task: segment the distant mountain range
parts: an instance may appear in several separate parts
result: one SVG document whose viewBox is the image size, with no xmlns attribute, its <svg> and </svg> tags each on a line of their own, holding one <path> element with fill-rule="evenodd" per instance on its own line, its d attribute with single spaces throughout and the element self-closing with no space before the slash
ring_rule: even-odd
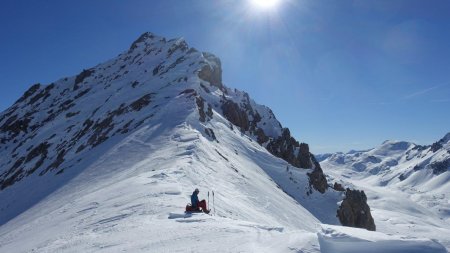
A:
<svg viewBox="0 0 450 253">
<path fill-rule="evenodd" d="M 398 226 L 409 227 L 409 233 L 418 237 L 433 235 L 435 238 L 439 238 L 449 244 L 448 236 L 450 225 L 450 133 L 434 143 L 426 146 L 402 141 L 386 141 L 379 146 L 366 151 L 353 151 L 346 153 L 340 153 L 321 155 L 317 156 L 329 180 L 333 180 L 347 186 L 363 189 L 366 193 L 378 227 L 389 230 L 393 233 L 398 232 Z"/>
</svg>

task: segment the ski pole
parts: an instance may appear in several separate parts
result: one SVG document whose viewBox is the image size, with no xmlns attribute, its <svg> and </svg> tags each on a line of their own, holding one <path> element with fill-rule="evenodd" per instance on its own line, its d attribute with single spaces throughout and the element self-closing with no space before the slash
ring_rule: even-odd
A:
<svg viewBox="0 0 450 253">
<path fill-rule="evenodd" d="M 214 217 L 215 215 L 215 204 L 214 201 L 215 203 L 214 198 L 214 191 L 212 191 L 213 201 L 213 205 Z"/>
<path fill-rule="evenodd" d="M 208 207 L 210 206 L 209 203 L 210 205 L 209 198 L 209 190 L 208 193 Z"/>
</svg>

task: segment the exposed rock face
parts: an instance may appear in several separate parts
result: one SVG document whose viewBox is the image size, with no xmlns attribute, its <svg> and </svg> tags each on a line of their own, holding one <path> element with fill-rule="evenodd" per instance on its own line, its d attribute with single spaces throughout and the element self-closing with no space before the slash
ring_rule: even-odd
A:
<svg viewBox="0 0 450 253">
<path fill-rule="evenodd" d="M 268 143 L 267 148 L 272 154 L 285 160 L 294 166 L 301 168 L 307 168 L 305 169 L 313 168 L 313 155 L 309 152 L 309 148 L 308 144 L 304 143 L 300 143 L 294 138 L 290 135 L 290 131 L 288 128 L 284 128 L 282 134 L 278 139 L 272 140 Z M 296 155 L 297 151 L 299 153 Z M 317 166 L 320 167 L 320 165 Z"/>
<path fill-rule="evenodd" d="M 367 198 L 364 192 L 365 191 L 353 190 L 347 188 L 346 192 L 346 196 L 338 210 L 337 215 L 342 225 L 347 226 L 362 228 L 372 231 L 376 231 L 376 227 L 373 219 L 371 215 L 370 208 L 367 203 Z"/>
<path fill-rule="evenodd" d="M 309 150 L 309 145 L 305 143 L 299 143 L 296 139 L 292 137 L 288 128 L 283 128 L 280 136 L 276 138 L 272 138 L 268 137 L 264 130 L 258 127 L 257 124 L 261 120 L 261 116 L 251 106 L 248 94 L 245 94 L 241 105 L 238 104 L 230 100 L 224 100 L 222 106 L 223 115 L 233 124 L 239 127 L 242 132 L 248 132 L 256 137 L 259 144 L 266 145 L 266 149 L 272 154 L 288 162 L 295 167 L 307 169 L 314 169 L 312 173 L 308 173 L 310 184 L 310 193 L 314 189 L 322 193 L 324 193 L 328 187 L 328 183 L 320 165 Z"/>
<path fill-rule="evenodd" d="M 310 168 L 312 167 L 311 154 L 309 151 L 309 145 L 305 143 L 301 143 L 299 149 L 299 153 L 298 157 L 299 163 L 301 168 Z"/>
<path fill-rule="evenodd" d="M 333 186 L 333 189 L 337 191 L 345 191 L 345 190 L 342 185 L 336 182 L 335 182 Z"/>
<path fill-rule="evenodd" d="M 210 61 L 214 63 L 211 67 L 211 65 L 206 65 L 199 71 L 198 76 L 202 79 L 209 82 L 212 85 L 217 87 L 221 89 L 223 89 L 222 78 L 222 74 L 221 63 L 220 59 L 209 53 L 203 52 L 203 56 Z"/>
<path fill-rule="evenodd" d="M 434 162 L 429 165 L 433 171 L 433 172 L 435 175 L 439 175 L 445 172 L 450 170 L 450 158 L 449 158 L 442 161 Z"/>
<path fill-rule="evenodd" d="M 242 129 L 240 130 L 244 132 L 249 130 L 249 121 L 247 113 L 239 107 L 239 105 L 230 100 L 227 100 L 222 106 L 222 110 L 225 117 L 232 123 Z"/>
<path fill-rule="evenodd" d="M 196 102 L 199 114 L 199 119 L 201 122 L 205 122 L 213 117 L 213 114 L 212 109 L 210 104 L 207 104 L 208 106 L 205 113 L 205 101 L 201 96 L 197 96 L 196 98 Z"/>
<path fill-rule="evenodd" d="M 129 51 L 136 49 L 138 46 L 138 44 L 144 42 L 149 39 L 153 39 L 155 37 L 152 33 L 148 32 L 146 32 L 142 34 L 138 39 L 134 41 L 130 47 Z"/>
<path fill-rule="evenodd" d="M 314 169 L 312 173 L 308 173 L 309 178 L 310 190 L 310 194 L 312 189 L 313 188 L 322 193 L 324 193 L 328 187 L 328 183 L 322 169 L 320 165 L 311 153 L 309 153 L 312 160 L 313 160 L 314 164 Z"/>
<path fill-rule="evenodd" d="M 290 130 L 288 128 L 284 128 L 282 134 L 279 138 L 270 141 L 267 146 L 268 151 L 272 153 L 272 154 L 285 160 L 291 164 L 296 167 L 301 167 L 299 156 L 296 156 L 294 151 L 300 147 L 299 142 L 294 139 L 290 134 Z M 305 168 L 312 168 L 311 167 L 302 167 Z"/>
<path fill-rule="evenodd" d="M 90 77 L 95 71 L 94 69 L 86 69 L 88 70 L 83 70 L 80 74 L 76 76 L 74 85 L 73 89 L 74 91 L 80 88 L 80 86 L 79 84 L 83 82 L 86 78 Z"/>
<path fill-rule="evenodd" d="M 438 142 L 436 142 L 432 144 L 431 147 L 431 151 L 434 152 L 435 152 L 442 148 L 442 144 Z"/>
</svg>

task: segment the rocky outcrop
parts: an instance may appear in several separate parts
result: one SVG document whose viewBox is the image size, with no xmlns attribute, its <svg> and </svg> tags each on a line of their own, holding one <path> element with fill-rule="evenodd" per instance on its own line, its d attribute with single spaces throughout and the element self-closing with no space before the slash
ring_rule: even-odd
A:
<svg viewBox="0 0 450 253">
<path fill-rule="evenodd" d="M 450 158 L 440 161 L 434 162 L 429 165 L 435 175 L 439 175 L 447 171 L 450 171 Z"/>
<path fill-rule="evenodd" d="M 432 144 L 430 150 L 435 153 L 436 152 L 442 148 L 443 147 L 441 143 L 440 142 L 436 142 Z"/>
<path fill-rule="evenodd" d="M 240 105 L 230 100 L 222 101 L 222 107 L 223 115 L 234 125 L 238 126 L 242 132 L 247 132 L 256 137 L 258 143 L 262 145 L 265 144 L 268 151 L 272 154 L 286 161 L 295 167 L 307 169 L 313 169 L 312 173 L 308 173 L 310 188 L 309 192 L 312 193 L 312 188 L 322 193 L 324 193 L 328 187 L 328 183 L 320 165 L 309 150 L 309 145 L 305 143 L 299 143 L 296 139 L 292 137 L 288 128 L 283 128 L 281 136 L 274 139 L 268 137 L 262 129 L 257 126 L 257 123 L 261 121 L 261 117 L 251 106 L 248 94 L 244 93 L 244 99 Z"/>
<path fill-rule="evenodd" d="M 300 162 L 298 156 L 296 156 L 294 151 L 299 148 L 300 144 L 290 135 L 290 131 L 287 127 L 282 130 L 282 135 L 276 139 L 270 141 L 267 145 L 267 150 L 274 155 L 281 158 L 296 167 L 301 167 Z"/>
<path fill-rule="evenodd" d="M 301 143 L 299 147 L 299 153 L 298 157 L 299 163 L 301 168 L 310 168 L 312 167 L 311 154 L 309 151 L 309 145 L 305 143 Z"/>
<path fill-rule="evenodd" d="M 81 73 L 76 76 L 74 85 L 73 89 L 74 91 L 80 88 L 80 86 L 79 84 L 83 82 L 86 78 L 90 77 L 95 71 L 94 69 L 86 69 L 81 72 Z"/>
<path fill-rule="evenodd" d="M 204 52 L 203 55 L 206 59 L 213 63 L 214 64 L 208 64 L 204 65 L 202 69 L 200 70 L 198 74 L 199 78 L 208 82 L 213 86 L 215 86 L 221 89 L 225 89 L 223 88 L 222 79 L 222 74 L 221 63 L 220 59 L 209 53 Z"/>
<path fill-rule="evenodd" d="M 345 191 L 344 187 L 339 183 L 335 182 L 333 186 L 333 189 L 337 191 L 343 191 L 341 192 Z"/>
<path fill-rule="evenodd" d="M 223 115 L 233 124 L 239 127 L 240 127 L 241 131 L 244 132 L 249 130 L 249 125 L 250 127 L 248 116 L 246 112 L 242 109 L 240 108 L 238 104 L 230 100 L 226 100 L 223 104 L 222 107 Z"/>
<path fill-rule="evenodd" d="M 155 37 L 156 36 L 149 32 L 145 32 L 147 33 L 144 33 L 136 40 L 131 45 L 129 50 L 131 51 L 137 48 L 139 43 L 145 42 L 147 40 L 155 38 Z"/>
<path fill-rule="evenodd" d="M 364 192 L 365 191 L 353 190 L 347 188 L 345 198 L 342 203 L 337 212 L 337 216 L 339 219 L 342 225 L 347 226 L 360 228 L 364 228 L 371 231 L 375 231 L 376 229 L 375 223 L 370 211 L 370 208 L 367 203 L 367 198 Z"/>
<path fill-rule="evenodd" d="M 23 94 L 23 96 L 19 98 L 16 102 L 17 103 L 23 102 L 24 101 L 33 95 L 34 93 L 40 89 L 41 85 L 41 84 L 38 83 L 33 85 Z"/>
<path fill-rule="evenodd" d="M 313 188 L 321 193 L 325 193 L 328 187 L 328 183 L 324 173 L 320 165 L 311 153 L 309 153 L 310 156 L 314 164 L 314 170 L 310 173 L 306 173 L 309 177 L 309 183 L 310 189 L 309 193 L 312 193 Z"/>
<path fill-rule="evenodd" d="M 201 122 L 205 122 L 208 120 L 212 119 L 213 115 L 212 108 L 210 104 L 206 103 L 206 101 L 201 97 L 199 95 L 196 99 L 197 108 L 199 113 L 199 119 Z M 206 113 L 205 111 L 205 102 L 207 105 Z"/>
<path fill-rule="evenodd" d="M 272 140 L 267 144 L 267 148 L 272 154 L 285 160 L 291 164 L 296 167 L 310 169 L 308 168 L 313 168 L 312 162 L 313 163 L 312 159 L 313 155 L 309 152 L 309 148 L 308 144 L 304 143 L 299 143 L 296 139 L 292 137 L 288 128 L 284 128 L 280 137 L 276 139 Z"/>
</svg>

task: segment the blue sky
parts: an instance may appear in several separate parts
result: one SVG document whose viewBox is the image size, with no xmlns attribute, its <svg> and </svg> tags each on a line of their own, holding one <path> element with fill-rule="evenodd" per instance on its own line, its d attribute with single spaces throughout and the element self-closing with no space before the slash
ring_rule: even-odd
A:
<svg viewBox="0 0 450 253">
<path fill-rule="evenodd" d="M 170 38 L 184 37 L 191 46 L 216 54 L 222 59 L 224 81 L 227 86 L 247 91 L 253 99 L 272 108 L 278 119 L 297 139 L 309 143 L 313 152 L 320 153 L 374 147 L 387 139 L 406 140 L 422 144 L 430 144 L 445 135 L 450 129 L 450 0 L 419 1 L 411 0 L 338 0 L 283 0 L 275 9 L 263 10 L 250 4 L 250 0 L 151 0 L 80 0 L 76 1 L 56 0 L 2 0 L 0 11 L 0 111 L 5 110 L 31 85 L 37 82 L 47 84 L 65 76 L 71 76 L 121 53 L 143 32 L 148 31 Z"/>
</svg>

